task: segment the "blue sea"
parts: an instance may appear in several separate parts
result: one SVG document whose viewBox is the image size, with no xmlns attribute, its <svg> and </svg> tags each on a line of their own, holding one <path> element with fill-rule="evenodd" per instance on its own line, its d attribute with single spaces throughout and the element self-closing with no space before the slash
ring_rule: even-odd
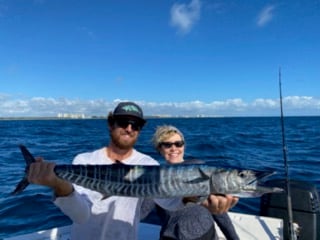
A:
<svg viewBox="0 0 320 240">
<path fill-rule="evenodd" d="M 109 138 L 106 119 L 92 119 L 88 120 L 0 120 L 0 239 L 3 238 L 69 224 L 70 220 L 59 211 L 51 202 L 52 195 L 49 189 L 39 186 L 31 185 L 22 193 L 16 196 L 9 195 L 24 174 L 25 163 L 18 147 L 19 143 L 26 145 L 35 156 L 41 156 L 48 160 L 59 164 L 70 163 L 76 154 L 97 149 L 108 144 Z M 150 155 L 161 162 L 164 162 L 153 148 L 151 142 L 152 135 L 158 125 L 167 124 L 172 124 L 176 126 L 185 134 L 186 142 L 186 159 L 199 159 L 216 166 L 226 165 L 234 167 L 262 170 L 272 170 L 277 172 L 274 178 L 284 178 L 283 149 L 282 145 L 281 124 L 279 117 L 243 117 L 238 118 L 163 118 L 149 119 L 139 138 L 136 149 Z M 288 161 L 290 178 L 292 179 L 308 181 L 320 188 L 320 117 L 284 117 Z M 260 198 L 241 199 L 233 211 L 254 214 L 259 214 Z"/>
</svg>

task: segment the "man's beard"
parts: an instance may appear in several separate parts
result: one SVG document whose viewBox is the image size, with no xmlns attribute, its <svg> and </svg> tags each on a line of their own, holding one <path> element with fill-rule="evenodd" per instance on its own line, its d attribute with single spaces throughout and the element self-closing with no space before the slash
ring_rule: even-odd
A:
<svg viewBox="0 0 320 240">
<path fill-rule="evenodd" d="M 114 145 L 120 149 L 124 150 L 128 150 L 132 148 L 135 144 L 137 140 L 137 138 L 132 138 L 132 140 L 130 141 L 122 141 L 121 139 L 121 135 L 117 134 L 116 134 L 113 132 L 111 132 L 110 135 L 111 138 L 113 143 L 114 143 Z"/>
</svg>

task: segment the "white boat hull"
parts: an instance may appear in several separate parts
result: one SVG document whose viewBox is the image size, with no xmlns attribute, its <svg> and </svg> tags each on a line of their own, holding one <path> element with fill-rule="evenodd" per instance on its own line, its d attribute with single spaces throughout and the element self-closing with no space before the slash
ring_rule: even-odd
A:
<svg viewBox="0 0 320 240">
<path fill-rule="evenodd" d="M 260 240 L 283 240 L 283 220 L 277 218 L 265 217 L 245 214 L 235 213 L 229 212 L 230 217 L 238 234 L 240 239 L 253 240 L 259 239 Z M 28 234 L 7 238 L 3 239 L 6 240 L 70 240 L 70 226 L 65 226 L 63 227 L 55 228 L 51 229 Z M 151 224 L 144 223 L 140 223 L 139 230 L 139 239 L 143 240 L 148 239 L 155 240 L 159 239 L 160 226 Z M 220 240 L 226 239 L 220 230 L 216 225 L 218 235 Z"/>
</svg>

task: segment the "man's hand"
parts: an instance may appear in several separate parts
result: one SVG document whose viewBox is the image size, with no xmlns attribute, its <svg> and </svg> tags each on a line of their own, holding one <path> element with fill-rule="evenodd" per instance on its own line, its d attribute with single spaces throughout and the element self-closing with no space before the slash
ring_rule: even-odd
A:
<svg viewBox="0 0 320 240">
<path fill-rule="evenodd" d="M 30 183 L 42 185 L 54 188 L 58 181 L 57 177 L 54 172 L 53 170 L 55 166 L 55 163 L 49 162 L 44 161 L 42 158 L 36 158 L 36 162 L 30 164 L 30 165 L 28 173 L 28 180 Z"/>
<path fill-rule="evenodd" d="M 55 163 L 45 161 L 41 158 L 36 158 L 36 162 L 30 164 L 29 170 L 28 173 L 28 181 L 31 183 L 35 184 L 42 185 L 52 188 L 54 191 L 56 196 L 66 196 L 72 193 L 73 191 L 73 187 L 71 183 L 64 180 L 56 176 L 54 172 Z"/>
<path fill-rule="evenodd" d="M 206 200 L 202 202 L 202 205 L 208 209 L 212 214 L 221 214 L 226 212 L 230 209 L 235 206 L 238 201 L 238 198 L 230 195 L 217 195 L 211 194 Z"/>
</svg>

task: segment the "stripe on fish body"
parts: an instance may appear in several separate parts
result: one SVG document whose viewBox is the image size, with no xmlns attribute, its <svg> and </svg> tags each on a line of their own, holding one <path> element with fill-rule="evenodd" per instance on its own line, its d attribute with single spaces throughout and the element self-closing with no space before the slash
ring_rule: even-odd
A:
<svg viewBox="0 0 320 240">
<path fill-rule="evenodd" d="M 265 193 L 278 192 L 282 192 L 279 188 L 263 186 L 260 184 L 261 180 L 273 174 L 275 172 L 268 172 L 249 170 L 219 168 L 205 164 L 154 165 L 156 166 L 113 164 L 109 165 L 56 165 L 54 169 L 57 176 L 80 186 L 99 192 L 105 196 L 155 197 L 160 198 L 198 196 L 207 196 L 210 194 L 229 194 L 240 197 L 258 197 Z M 20 148 L 27 164 L 26 173 L 28 172 L 28 167 L 35 159 L 25 146 L 21 145 Z M 16 194 L 22 191 L 29 184 L 25 175 L 23 179 L 12 193 Z"/>
</svg>

